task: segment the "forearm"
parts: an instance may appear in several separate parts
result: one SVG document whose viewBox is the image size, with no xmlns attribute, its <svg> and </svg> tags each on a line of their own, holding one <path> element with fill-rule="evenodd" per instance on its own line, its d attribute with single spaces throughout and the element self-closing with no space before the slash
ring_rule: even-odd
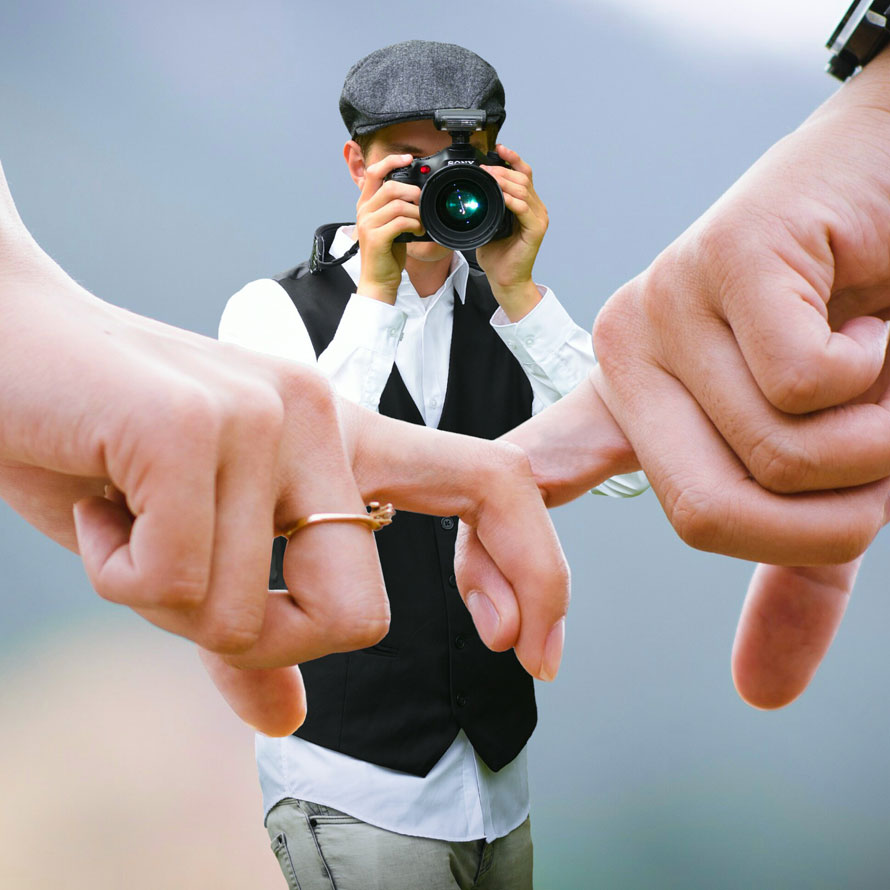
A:
<svg viewBox="0 0 890 890">
<path fill-rule="evenodd" d="M 103 493 L 105 480 L 68 475 L 25 462 L 45 462 L 47 455 L 58 454 L 58 464 L 63 463 L 61 442 L 56 442 L 58 434 L 46 418 L 54 411 L 65 411 L 65 380 L 71 383 L 76 375 L 75 362 L 69 362 L 61 377 L 53 365 L 63 354 L 64 342 L 54 343 L 56 326 L 72 312 L 96 313 L 101 305 L 67 276 L 38 246 L 20 220 L 0 166 L 0 311 L 3 315 L 4 346 L 0 354 L 0 464 L 0 497 L 29 523 L 60 544 L 76 552 L 77 546 L 72 510 L 74 503 L 82 498 Z M 73 437 L 75 427 L 70 426 L 66 434 Z"/>
<path fill-rule="evenodd" d="M 80 287 L 38 246 L 20 221 L 0 169 L 0 309 L 3 333 L 0 362 L 0 460 L 68 470 L 70 453 L 80 446 L 72 442 L 82 433 L 85 409 L 99 410 L 101 404 L 90 404 L 97 354 L 113 349 L 112 338 L 107 336 L 113 310 Z M 84 473 L 96 468 L 93 452 L 85 461 Z"/>
</svg>

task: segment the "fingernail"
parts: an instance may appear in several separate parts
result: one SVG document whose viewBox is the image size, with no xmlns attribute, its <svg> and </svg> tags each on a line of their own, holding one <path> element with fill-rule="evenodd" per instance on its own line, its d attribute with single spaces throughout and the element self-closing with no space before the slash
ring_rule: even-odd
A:
<svg viewBox="0 0 890 890">
<path fill-rule="evenodd" d="M 481 639 L 487 643 L 495 639 L 500 623 L 500 616 L 491 600 L 483 592 L 473 591 L 467 596 L 467 607 L 471 614 Z"/>
<path fill-rule="evenodd" d="M 565 632 L 565 617 L 554 624 L 546 639 L 543 659 L 539 679 L 550 682 L 557 676 L 563 653 Z"/>
</svg>

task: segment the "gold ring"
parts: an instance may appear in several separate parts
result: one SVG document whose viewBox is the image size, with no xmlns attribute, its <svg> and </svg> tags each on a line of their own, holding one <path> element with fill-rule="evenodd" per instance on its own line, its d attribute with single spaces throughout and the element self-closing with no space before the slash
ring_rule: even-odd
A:
<svg viewBox="0 0 890 890">
<path fill-rule="evenodd" d="M 335 513 L 315 513 L 303 518 L 299 519 L 293 527 L 283 533 L 283 536 L 289 539 L 293 534 L 310 525 L 331 522 L 357 522 L 365 525 L 374 532 L 390 524 L 396 512 L 391 504 L 382 505 L 377 501 L 373 501 L 366 506 L 370 512 L 363 514 Z"/>
</svg>

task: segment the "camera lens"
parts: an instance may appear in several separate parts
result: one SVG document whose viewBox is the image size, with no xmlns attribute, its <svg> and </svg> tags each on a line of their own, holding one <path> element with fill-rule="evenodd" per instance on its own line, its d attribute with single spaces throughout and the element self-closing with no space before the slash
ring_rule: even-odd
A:
<svg viewBox="0 0 890 890">
<path fill-rule="evenodd" d="M 429 237 L 452 250 L 469 250 L 485 244 L 494 237 L 505 218 L 506 210 L 502 193 L 494 177 L 477 166 L 454 166 L 441 169 L 432 174 L 423 187 L 420 200 L 420 217 Z"/>
<path fill-rule="evenodd" d="M 456 231 L 468 231 L 476 228 L 484 221 L 487 211 L 488 203 L 484 194 L 477 186 L 465 180 L 458 180 L 449 184 L 438 196 L 436 204 L 437 215 L 445 226 Z"/>
</svg>

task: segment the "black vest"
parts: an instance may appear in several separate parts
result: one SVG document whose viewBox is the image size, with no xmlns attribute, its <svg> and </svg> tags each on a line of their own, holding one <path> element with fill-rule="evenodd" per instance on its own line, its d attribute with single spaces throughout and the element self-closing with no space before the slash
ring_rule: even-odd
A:
<svg viewBox="0 0 890 890">
<path fill-rule="evenodd" d="M 537 720 L 533 683 L 512 652 L 493 653 L 481 641 L 456 588 L 453 564 L 457 518 L 399 512 L 391 525 L 375 535 L 391 608 L 391 626 L 388 634 L 378 645 L 355 652 L 330 655 L 301 665 L 308 699 L 308 717 L 296 736 L 365 761 L 420 776 L 429 773 L 462 728 L 478 754 L 491 769 L 498 770 L 514 759 L 530 737 Z M 533 392 L 522 369 L 489 324 L 497 305 L 483 273 L 471 264 L 464 304 L 456 296 L 447 388 L 439 429 L 494 439 L 530 417 Z M 311 271 L 306 262 L 277 278 L 301 314 L 317 355 L 331 342 L 355 285 L 340 265 Z M 423 420 L 395 365 L 381 396 L 380 414 L 423 425 Z M 318 230 L 315 257 L 324 259 L 337 225 Z M 281 572 L 282 539 L 277 540 L 273 557 L 271 586 L 284 588 Z"/>
</svg>

